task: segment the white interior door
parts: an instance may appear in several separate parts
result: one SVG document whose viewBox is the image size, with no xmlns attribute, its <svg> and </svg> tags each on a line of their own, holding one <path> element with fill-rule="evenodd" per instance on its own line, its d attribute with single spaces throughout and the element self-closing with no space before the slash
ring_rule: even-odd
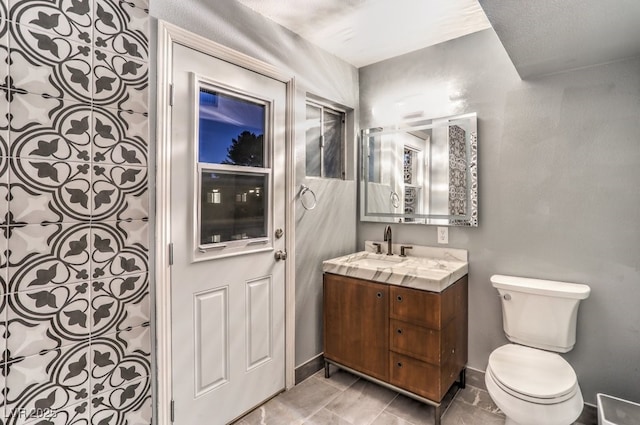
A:
<svg viewBox="0 0 640 425">
<path fill-rule="evenodd" d="M 173 245 L 173 263 L 171 270 L 172 386 L 176 424 L 226 424 L 285 388 L 285 261 L 275 259 L 276 253 L 285 251 L 285 133 L 286 87 L 283 83 L 180 45 L 174 45 L 172 79 L 174 95 L 171 118 L 171 241 Z"/>
</svg>

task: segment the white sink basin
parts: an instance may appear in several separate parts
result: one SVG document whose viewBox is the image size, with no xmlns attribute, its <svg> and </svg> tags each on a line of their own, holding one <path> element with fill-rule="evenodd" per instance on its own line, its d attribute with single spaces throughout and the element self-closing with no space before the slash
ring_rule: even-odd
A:
<svg viewBox="0 0 640 425">
<path fill-rule="evenodd" d="M 326 272 L 384 283 L 410 287 L 436 292 L 442 291 L 468 273 L 466 251 L 441 248 L 413 246 L 412 251 L 426 256 L 412 256 L 402 257 L 395 255 L 376 254 L 370 251 L 364 251 L 328 260 L 323 262 L 323 271 Z M 399 247 L 395 247 L 393 251 L 399 251 Z"/>
<path fill-rule="evenodd" d="M 403 262 L 405 258 L 394 256 L 389 256 L 377 254 L 373 254 L 365 252 L 361 252 L 362 256 L 356 256 L 351 263 L 352 265 L 356 265 L 361 267 L 378 269 L 379 268 L 384 268 L 397 266 L 398 264 Z"/>
</svg>

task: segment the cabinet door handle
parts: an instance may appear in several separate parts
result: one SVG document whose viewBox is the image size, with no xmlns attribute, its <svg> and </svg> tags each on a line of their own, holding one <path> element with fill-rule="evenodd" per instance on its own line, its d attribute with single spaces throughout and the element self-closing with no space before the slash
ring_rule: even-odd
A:
<svg viewBox="0 0 640 425">
<path fill-rule="evenodd" d="M 403 330 L 401 329 L 397 329 L 397 332 L 400 336 L 403 332 Z"/>
<path fill-rule="evenodd" d="M 381 292 L 377 292 L 377 298 L 382 298 L 382 293 Z"/>
<path fill-rule="evenodd" d="M 403 365 L 402 362 L 397 362 L 397 366 L 400 368 L 402 368 Z"/>
<path fill-rule="evenodd" d="M 398 295 L 397 297 L 397 301 L 400 302 L 402 302 L 403 298 L 401 295 Z"/>
</svg>

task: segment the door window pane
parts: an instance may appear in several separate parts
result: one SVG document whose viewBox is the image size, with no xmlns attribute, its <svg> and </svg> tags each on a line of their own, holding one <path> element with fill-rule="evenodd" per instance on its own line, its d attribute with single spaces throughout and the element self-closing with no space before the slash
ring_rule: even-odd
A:
<svg viewBox="0 0 640 425">
<path fill-rule="evenodd" d="M 208 89 L 200 89 L 199 100 L 199 148 L 198 161 L 203 163 L 236 165 L 258 167 L 264 167 L 265 145 L 264 138 L 266 109 L 265 105 L 253 102 Z"/>
<path fill-rule="evenodd" d="M 268 186 L 268 174 L 247 174 L 223 172 L 202 171 L 201 178 L 200 244 L 204 245 L 232 241 L 267 237 L 267 217 L 268 195 L 266 190 Z"/>
</svg>

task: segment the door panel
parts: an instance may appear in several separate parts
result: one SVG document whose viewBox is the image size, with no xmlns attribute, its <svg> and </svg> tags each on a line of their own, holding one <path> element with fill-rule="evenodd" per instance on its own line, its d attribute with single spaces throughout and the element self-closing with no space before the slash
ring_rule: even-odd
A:
<svg viewBox="0 0 640 425">
<path fill-rule="evenodd" d="M 227 306 L 228 291 L 226 287 L 194 295 L 195 323 L 195 355 L 196 397 L 227 382 L 229 378 L 228 367 L 229 354 L 228 349 L 229 320 Z"/>
<path fill-rule="evenodd" d="M 273 312 L 272 311 L 272 281 L 271 276 L 248 282 L 246 287 L 247 301 L 247 309 L 248 325 L 246 329 L 247 333 L 246 337 L 247 343 L 247 370 L 252 369 L 271 359 L 272 353 L 272 349 L 271 345 L 272 337 L 271 333 Z"/>
<path fill-rule="evenodd" d="M 285 229 L 285 135 L 286 85 L 280 82 L 180 45 L 174 45 L 173 70 L 174 101 L 172 109 L 171 174 L 171 240 L 174 246 L 174 263 L 171 268 L 172 332 L 172 388 L 175 405 L 175 423 L 216 425 L 227 423 L 285 388 L 285 262 L 275 260 L 274 251 L 285 250 L 285 238 L 274 238 L 274 229 Z M 206 108 L 202 109 L 202 87 L 206 88 Z M 210 117 L 207 130 L 200 123 L 203 117 Z M 260 120 L 259 113 L 265 118 L 262 125 L 250 124 Z"/>
</svg>

